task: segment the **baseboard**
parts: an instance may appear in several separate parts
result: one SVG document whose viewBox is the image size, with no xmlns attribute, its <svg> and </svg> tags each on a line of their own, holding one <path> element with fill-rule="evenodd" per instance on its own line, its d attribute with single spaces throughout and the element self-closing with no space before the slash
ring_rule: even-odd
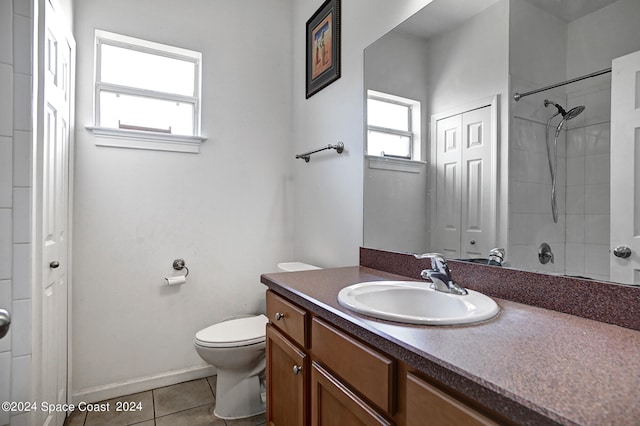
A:
<svg viewBox="0 0 640 426">
<path fill-rule="evenodd" d="M 216 371 L 214 367 L 210 366 L 200 366 L 187 369 L 174 371 L 153 376 L 145 377 L 107 385 L 84 389 L 73 393 L 72 398 L 72 403 L 77 404 L 81 402 L 93 403 L 118 397 L 146 391 L 183 382 L 202 378 L 214 375 Z"/>
</svg>

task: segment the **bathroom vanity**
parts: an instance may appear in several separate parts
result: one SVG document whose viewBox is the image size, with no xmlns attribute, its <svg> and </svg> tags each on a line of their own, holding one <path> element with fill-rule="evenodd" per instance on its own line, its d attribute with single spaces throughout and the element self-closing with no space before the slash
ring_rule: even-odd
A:
<svg viewBox="0 0 640 426">
<path fill-rule="evenodd" d="M 414 272 L 422 266 L 407 256 L 363 249 L 359 266 L 299 272 L 265 274 L 260 279 L 267 287 L 267 399 L 267 422 L 271 425 L 327 425 L 340 418 L 340 425 L 388 425 L 593 424 L 636 424 L 640 418 L 640 356 L 640 331 L 497 297 L 487 288 L 481 288 L 498 302 L 502 313 L 485 323 L 461 326 L 420 326 L 373 319 L 342 307 L 336 298 L 341 288 L 364 281 L 420 279 Z M 476 270 L 478 277 L 496 272 L 483 265 L 468 265 Z M 370 261 L 372 255 L 379 260 Z"/>
</svg>

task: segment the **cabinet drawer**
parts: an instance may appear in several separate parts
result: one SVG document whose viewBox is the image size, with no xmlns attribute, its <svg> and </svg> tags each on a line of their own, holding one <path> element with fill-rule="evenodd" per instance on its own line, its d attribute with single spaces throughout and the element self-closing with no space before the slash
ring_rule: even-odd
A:
<svg viewBox="0 0 640 426">
<path fill-rule="evenodd" d="M 308 313 L 295 305 L 279 296 L 271 291 L 267 291 L 266 298 L 267 315 L 271 322 L 279 329 L 300 345 L 305 348 L 307 347 L 307 321 Z"/>
<path fill-rule="evenodd" d="M 388 414 L 393 416 L 394 410 L 394 394 L 393 390 L 394 378 L 394 361 L 390 359 L 322 321 L 313 317 L 311 328 L 311 345 L 313 356 L 334 372 L 353 388 Z"/>
<path fill-rule="evenodd" d="M 407 399 L 407 426 L 457 426 L 461 425 L 468 426 L 496 426 L 497 424 L 467 405 L 416 376 L 408 372 L 406 389 Z"/>
</svg>

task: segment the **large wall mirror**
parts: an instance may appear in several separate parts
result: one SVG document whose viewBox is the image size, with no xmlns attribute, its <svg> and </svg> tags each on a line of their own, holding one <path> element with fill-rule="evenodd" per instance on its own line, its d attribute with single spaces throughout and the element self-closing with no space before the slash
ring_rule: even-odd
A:
<svg viewBox="0 0 640 426">
<path fill-rule="evenodd" d="M 633 0 L 435 0 L 364 50 L 365 93 L 364 246 L 412 253 L 441 252 L 450 258 L 487 260 L 491 248 L 505 248 L 505 267 L 640 285 L 640 243 L 636 242 L 640 220 L 640 170 L 640 154 L 635 147 L 640 141 L 640 62 L 640 2 Z M 515 100 L 513 95 L 556 86 Z M 560 84 L 602 71 L 599 75 L 566 84 Z"/>
</svg>

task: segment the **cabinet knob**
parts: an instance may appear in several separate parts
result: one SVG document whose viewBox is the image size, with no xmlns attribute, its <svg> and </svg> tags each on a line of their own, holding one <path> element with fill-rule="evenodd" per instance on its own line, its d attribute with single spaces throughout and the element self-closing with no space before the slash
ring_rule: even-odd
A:
<svg viewBox="0 0 640 426">
<path fill-rule="evenodd" d="M 59 267 L 60 265 L 61 264 L 57 261 L 52 261 L 49 266 L 50 266 L 51 269 L 55 269 Z"/>
<path fill-rule="evenodd" d="M 294 365 L 293 367 L 293 371 L 294 375 L 298 375 L 302 370 L 302 367 L 297 365 Z"/>
<path fill-rule="evenodd" d="M 282 319 L 283 317 L 284 319 L 284 314 L 280 313 L 281 312 L 276 312 L 275 315 L 275 320 L 278 321 Z"/>
</svg>

